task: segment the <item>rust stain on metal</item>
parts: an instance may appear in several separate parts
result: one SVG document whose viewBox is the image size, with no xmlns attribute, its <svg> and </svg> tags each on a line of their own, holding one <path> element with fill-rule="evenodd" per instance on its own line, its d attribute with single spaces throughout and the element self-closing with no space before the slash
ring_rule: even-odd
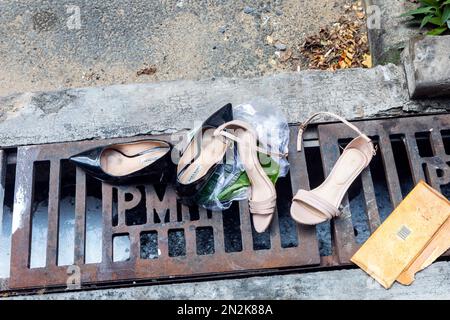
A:
<svg viewBox="0 0 450 320">
<path fill-rule="evenodd" d="M 270 248 L 263 250 L 255 250 L 248 204 L 245 200 L 239 203 L 240 236 L 242 240 L 242 251 L 226 252 L 224 222 L 228 217 L 219 212 L 210 213 L 202 209 L 198 210 L 198 219 L 192 219 L 188 208 L 178 203 L 172 186 L 166 186 L 164 194 L 158 194 L 155 186 L 113 186 L 105 183 L 101 183 L 102 219 L 102 258 L 100 263 L 85 263 L 87 177 L 83 171 L 77 168 L 75 191 L 75 233 L 74 260 L 80 271 L 82 286 L 131 281 L 180 277 L 225 276 L 235 273 L 252 273 L 263 270 L 274 270 L 282 268 L 304 268 L 348 264 L 350 258 L 359 247 L 355 240 L 348 200 L 344 200 L 344 215 L 333 222 L 333 256 L 320 258 L 319 244 L 314 227 L 295 225 L 298 242 L 298 246 L 282 247 L 279 212 L 276 213 L 270 231 Z M 20 202 L 20 210 L 15 210 L 15 215 L 20 214 L 20 224 L 12 235 L 10 290 L 49 287 L 64 287 L 68 278 L 67 266 L 57 266 L 58 246 L 58 231 L 62 170 L 61 161 L 79 152 L 105 143 L 130 141 L 134 138 L 55 144 L 21 147 L 17 151 L 15 201 Z M 358 127 L 378 142 L 390 198 L 394 207 L 401 201 L 402 195 L 390 138 L 394 134 L 403 134 L 414 183 L 425 178 L 435 189 L 450 182 L 450 157 L 445 152 L 440 130 L 450 129 L 450 117 L 446 115 L 381 120 L 361 121 L 357 122 Z M 35 161 L 50 161 L 47 251 L 45 268 L 29 268 L 34 166 Z M 333 124 L 318 125 L 318 137 L 325 174 L 329 173 L 340 154 L 339 140 L 354 137 L 344 124 Z M 310 187 L 305 154 L 296 152 L 295 142 L 298 127 L 291 127 L 289 162 L 291 166 L 290 177 L 292 191 Z M 381 223 L 371 173 L 367 168 L 361 175 L 362 186 L 370 232 L 374 231 Z M 158 256 L 153 259 L 145 259 L 140 256 L 141 234 L 150 232 L 157 233 Z M 130 242 L 130 255 L 127 261 L 113 262 L 113 237 L 128 234 Z M 198 254 L 196 230 L 206 227 L 212 229 L 215 250 L 209 254 Z M 185 251 L 182 256 L 169 256 L 169 231 L 180 230 L 184 233 Z M 429 132 L 434 155 L 430 157 L 419 157 L 415 136 L 415 132 Z M 126 210 L 140 208 L 144 202 L 145 223 L 127 226 L 126 219 Z M 114 189 L 117 189 L 117 221 L 113 221 L 113 213 Z M 167 135 L 158 138 L 169 140 Z M 277 207 L 289 208 L 289 204 Z"/>
<path fill-rule="evenodd" d="M 274 219 L 271 231 L 271 250 L 254 250 L 248 203 L 241 202 L 240 223 L 242 239 L 242 252 L 225 252 L 223 218 L 221 212 L 215 212 L 208 216 L 207 211 L 199 208 L 199 219 L 191 221 L 188 207 L 177 205 L 175 193 L 171 186 L 167 186 L 162 199 L 158 196 L 154 186 L 144 185 L 144 195 L 134 186 L 113 186 L 105 183 L 101 183 L 103 228 L 102 232 L 102 262 L 85 264 L 86 226 L 86 192 L 87 186 L 85 173 L 77 167 L 76 174 L 75 201 L 75 265 L 79 265 L 82 285 L 120 281 L 195 276 L 275 268 L 283 268 L 297 266 L 318 265 L 320 260 L 317 242 L 313 228 L 299 227 L 299 247 L 281 248 L 278 218 Z M 23 148 L 18 147 L 17 160 L 16 193 L 20 189 L 25 203 L 23 210 L 23 223 L 12 236 L 12 259 L 10 283 L 10 289 L 21 289 L 65 286 L 68 278 L 67 266 L 57 266 L 58 246 L 58 220 L 60 193 L 60 182 L 63 175 L 61 161 L 76 153 L 111 141 L 87 141 L 83 142 L 42 145 Z M 42 268 L 29 268 L 33 183 L 33 164 L 37 161 L 50 161 L 50 172 L 48 218 L 48 231 L 46 265 Z M 156 259 L 142 259 L 140 255 L 140 235 L 146 232 L 157 232 L 159 254 Z M 205 227 L 212 227 L 214 240 L 214 254 L 198 255 L 196 248 L 196 229 Z M 130 258 L 125 261 L 113 262 L 113 236 L 127 234 L 130 240 Z M 186 244 L 185 255 L 169 257 L 168 234 L 169 230 L 183 230 Z M 136 208 L 141 201 L 145 197 L 146 222 L 138 225 L 127 225 L 125 215 L 127 210 Z M 113 222 L 113 189 L 117 189 L 118 220 L 116 226 Z M 158 215 L 161 222 L 155 223 L 153 214 Z M 165 221 L 165 212 L 169 212 L 169 221 Z M 178 217 L 178 206 L 181 210 L 181 221 Z M 119 139 L 113 141 L 129 141 L 133 139 Z M 131 195 L 131 200 L 126 198 L 126 194 Z M 170 139 L 162 135 L 162 139 Z"/>
</svg>

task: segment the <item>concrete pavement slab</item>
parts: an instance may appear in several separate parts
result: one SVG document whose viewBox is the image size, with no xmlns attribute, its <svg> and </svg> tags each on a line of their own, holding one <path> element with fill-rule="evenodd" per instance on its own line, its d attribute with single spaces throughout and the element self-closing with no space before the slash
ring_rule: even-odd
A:
<svg viewBox="0 0 450 320">
<path fill-rule="evenodd" d="M 265 98 L 276 107 L 282 110 L 290 123 L 297 123 L 302 121 L 310 114 L 317 111 L 328 111 L 337 113 L 349 119 L 369 118 L 385 116 L 394 116 L 414 112 L 440 112 L 450 109 L 450 99 L 441 99 L 410 101 L 403 68 L 393 65 L 387 65 L 369 69 L 348 69 L 335 72 L 315 71 L 304 71 L 296 73 L 286 73 L 249 79 L 237 79 L 223 78 L 214 80 L 190 81 L 172 81 L 156 83 L 121 85 L 75 89 L 65 89 L 56 91 L 15 94 L 0 98 L 0 147 L 30 144 L 34 144 L 102 138 L 123 137 L 144 134 L 170 133 L 193 127 L 224 104 L 230 102 L 234 104 L 245 103 L 257 97 Z"/>
</svg>

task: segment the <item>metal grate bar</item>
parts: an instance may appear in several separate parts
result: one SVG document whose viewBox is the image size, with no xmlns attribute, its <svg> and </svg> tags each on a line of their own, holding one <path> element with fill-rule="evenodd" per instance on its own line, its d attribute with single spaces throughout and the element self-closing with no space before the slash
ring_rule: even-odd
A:
<svg viewBox="0 0 450 320">
<path fill-rule="evenodd" d="M 60 161 L 51 161 L 50 172 L 49 194 L 48 215 L 48 233 L 46 261 L 46 265 L 49 266 L 57 265 L 58 239 L 58 229 L 59 211 L 60 189 L 61 182 L 60 181 L 60 172 L 61 174 Z"/>
<path fill-rule="evenodd" d="M 34 173 L 33 162 L 27 161 L 28 152 L 27 148 L 22 148 L 17 152 L 16 175 L 15 194 L 12 227 L 12 238 L 11 261 L 11 275 L 14 275 L 14 266 L 18 266 L 29 267 L 30 254 L 31 224 L 31 208 L 33 193 L 33 183 Z"/>
<path fill-rule="evenodd" d="M 216 226 L 217 227 L 213 229 L 214 243 L 214 250 L 215 254 L 221 255 L 225 255 L 225 250 L 224 237 L 220 230 L 223 230 L 223 222 L 222 215 L 221 213 L 216 211 L 217 212 L 212 212 L 212 218 L 211 216 L 212 224 Z"/>
<path fill-rule="evenodd" d="M 361 173 L 361 177 L 363 190 L 367 216 L 369 222 L 369 226 L 371 233 L 377 229 L 381 223 L 377 204 L 376 199 L 372 176 L 370 169 L 369 170 L 365 170 Z"/>
<path fill-rule="evenodd" d="M 409 163 L 410 169 L 411 167 L 412 177 L 415 185 L 421 180 L 425 180 L 425 176 L 422 168 L 419 153 L 419 151 L 414 133 L 410 133 L 405 136 L 405 147 L 407 148 L 407 152 Z"/>
<path fill-rule="evenodd" d="M 448 155 L 445 157 L 441 157 L 438 155 L 446 155 L 445 149 L 443 143 L 443 138 L 441 132 L 438 130 L 430 130 L 430 139 L 434 157 L 426 161 L 425 165 L 426 173 L 429 179 L 431 186 L 439 190 L 440 186 L 445 185 L 450 183 L 450 156 Z M 438 177 L 437 170 L 441 170 L 443 173 L 441 177 Z"/>
<path fill-rule="evenodd" d="M 74 260 L 76 264 L 84 264 L 85 260 L 85 245 L 86 227 L 86 176 L 83 170 L 79 168 L 76 168 L 76 186 L 75 219 L 75 247 Z"/>
<path fill-rule="evenodd" d="M 333 230 L 334 240 L 336 243 L 336 248 L 339 260 L 341 264 L 349 263 L 351 256 L 355 253 L 358 248 L 355 238 L 353 228 L 349 203 L 347 196 L 345 196 L 342 202 L 342 212 L 340 218 L 333 221 Z M 335 135 L 335 132 L 329 132 L 326 130 L 321 130 L 322 126 L 319 126 L 319 140 L 324 172 L 324 176 L 328 176 L 333 168 L 334 165 L 340 156 L 340 147 L 338 139 L 330 139 L 331 134 Z"/>
<path fill-rule="evenodd" d="M 239 202 L 240 218 L 240 227 L 242 235 L 242 251 L 245 252 L 249 252 L 253 250 L 253 242 L 251 220 L 248 203 L 247 199 Z"/>
<path fill-rule="evenodd" d="M 103 256 L 102 257 L 102 263 L 106 264 L 107 266 L 111 264 L 113 256 L 112 235 L 112 228 L 105 228 L 112 225 L 112 200 L 113 202 L 112 193 L 112 186 L 102 182 L 102 208 L 103 226 L 102 249 Z"/>
<path fill-rule="evenodd" d="M 186 228 L 185 231 L 184 236 L 185 234 L 186 250 L 186 256 L 192 256 L 196 255 L 196 244 L 195 227 L 193 228 Z"/>
<path fill-rule="evenodd" d="M 279 233 L 280 228 L 278 215 L 278 211 L 275 207 L 275 212 L 274 212 L 272 221 L 270 227 L 270 236 L 271 246 L 272 250 L 280 252 L 281 248 L 281 244 L 280 231 Z"/>
<path fill-rule="evenodd" d="M 400 184 L 397 172 L 393 153 L 390 139 L 388 134 L 384 131 L 381 131 L 379 137 L 379 149 L 381 153 L 383 161 L 384 168 L 386 175 L 386 179 L 388 184 L 388 188 L 391 200 L 394 207 L 398 206 L 402 200 L 402 195 L 401 191 Z"/>
<path fill-rule="evenodd" d="M 290 133 L 289 154 L 288 154 L 290 166 L 290 176 L 292 192 L 294 197 L 298 189 L 310 189 L 309 177 L 308 175 L 305 152 L 297 152 L 297 143 L 298 127 L 296 126 L 291 128 Z M 313 226 L 309 226 L 296 224 L 298 241 L 299 243 L 299 249 L 306 253 L 305 254 L 313 256 L 317 252 L 319 251 L 319 244 L 316 235 L 316 228 Z"/>
<path fill-rule="evenodd" d="M 441 132 L 438 130 L 431 130 L 430 132 L 430 136 L 431 146 L 433 150 L 433 154 L 436 155 L 441 155 L 445 154 L 445 149 L 443 143 L 443 138 Z"/>
<path fill-rule="evenodd" d="M 135 261 L 140 258 L 140 231 L 136 229 L 135 229 L 131 231 L 130 232 L 129 234 L 130 238 L 130 259 L 131 261 Z"/>
</svg>

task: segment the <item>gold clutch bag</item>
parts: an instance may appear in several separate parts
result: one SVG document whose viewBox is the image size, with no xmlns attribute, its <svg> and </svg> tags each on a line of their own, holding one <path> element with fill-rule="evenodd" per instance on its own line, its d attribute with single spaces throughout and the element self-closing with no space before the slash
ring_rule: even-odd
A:
<svg viewBox="0 0 450 320">
<path fill-rule="evenodd" d="M 425 268 L 446 251 L 450 246 L 450 202 L 441 194 L 421 180 L 408 195 L 382 224 L 369 238 L 354 255 L 351 260 L 386 288 L 391 287 L 395 280 L 407 286 L 413 282 L 415 273 Z"/>
</svg>

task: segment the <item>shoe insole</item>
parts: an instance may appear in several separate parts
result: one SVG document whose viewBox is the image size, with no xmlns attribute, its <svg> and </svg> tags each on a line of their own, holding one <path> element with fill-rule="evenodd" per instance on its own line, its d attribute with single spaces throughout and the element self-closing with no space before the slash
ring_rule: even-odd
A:
<svg viewBox="0 0 450 320">
<path fill-rule="evenodd" d="M 142 169 L 164 156 L 170 149 L 167 143 L 156 141 L 145 141 L 126 144 L 118 144 L 107 148 L 101 153 L 100 162 L 103 171 L 113 176 L 122 176 L 127 175 Z"/>
<path fill-rule="evenodd" d="M 236 129 L 234 133 L 243 142 L 238 144 L 239 157 L 243 165 L 251 184 L 251 194 L 250 199 L 255 202 L 267 200 L 276 195 L 275 187 L 266 174 L 260 164 L 256 148 L 252 147 L 257 145 L 257 140 L 253 133 L 244 129 Z M 253 214 L 252 216 L 255 229 L 258 232 L 264 232 L 270 224 L 274 214 Z"/>
<path fill-rule="evenodd" d="M 338 208 L 346 192 L 350 185 L 366 166 L 366 158 L 363 152 L 355 148 L 349 148 L 344 151 L 336 163 L 326 180 L 318 187 L 310 191 L 334 206 Z M 294 201 L 292 204 L 291 215 L 299 222 L 305 224 L 317 224 L 327 220 L 326 216 L 315 208 L 301 201 Z"/>
<path fill-rule="evenodd" d="M 182 171 L 178 178 L 179 182 L 183 184 L 190 184 L 202 178 L 208 172 L 211 167 L 222 160 L 226 152 L 227 145 L 224 141 L 222 137 L 215 137 L 213 134 L 214 130 L 210 129 L 204 131 L 201 140 L 200 150 L 197 147 L 197 141 L 193 140 L 184 153 L 180 160 L 180 164 L 190 163 L 186 160 L 188 159 L 196 158 L 192 163 L 187 165 L 186 169 Z M 184 168 L 183 164 L 179 169 L 179 171 Z"/>
</svg>

